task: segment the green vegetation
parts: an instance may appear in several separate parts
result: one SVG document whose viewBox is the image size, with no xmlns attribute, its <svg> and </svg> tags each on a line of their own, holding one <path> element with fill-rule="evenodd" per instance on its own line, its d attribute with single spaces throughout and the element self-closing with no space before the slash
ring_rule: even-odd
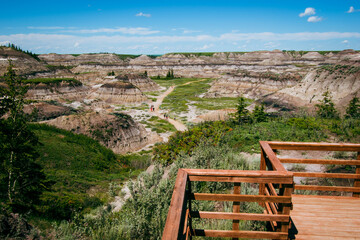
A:
<svg viewBox="0 0 360 240">
<path fill-rule="evenodd" d="M 348 106 L 346 110 L 346 113 L 345 118 L 349 118 L 360 119 L 360 103 L 359 98 L 355 97 L 353 97 Z"/>
<path fill-rule="evenodd" d="M 338 118 L 339 116 L 332 100 L 330 95 L 329 91 L 327 91 L 322 94 L 323 98 L 320 102 L 320 104 L 316 104 L 317 111 L 316 111 L 318 116 L 322 118 Z"/>
<path fill-rule="evenodd" d="M 234 108 L 237 102 L 237 98 L 221 97 L 223 98 L 210 98 L 198 97 L 207 92 L 213 79 L 182 78 L 179 79 L 165 80 L 154 79 L 155 82 L 162 86 L 167 88 L 171 86 L 176 86 L 173 92 L 165 98 L 161 107 L 170 110 L 170 112 L 175 113 L 188 112 L 188 104 L 195 105 L 198 109 L 215 110 L 227 108 Z"/>
<path fill-rule="evenodd" d="M 338 65 L 325 65 L 321 67 L 318 71 L 324 71 L 324 70 L 329 72 L 330 74 L 335 73 L 339 73 L 344 75 L 348 75 L 353 74 L 360 72 L 360 67 L 351 65 L 342 65 L 336 64 Z"/>
<path fill-rule="evenodd" d="M 41 145 L 36 148 L 40 156 L 39 161 L 40 165 L 44 167 L 44 172 L 50 181 L 54 183 L 51 189 L 45 191 L 41 198 L 42 203 L 39 205 L 38 210 L 42 217 L 46 217 L 52 219 L 70 219 L 75 214 L 80 212 L 84 213 L 107 202 L 110 197 L 106 194 L 109 183 L 114 182 L 119 184 L 131 177 L 136 176 L 143 168 L 147 167 L 149 158 L 145 155 L 141 156 L 136 155 L 132 156 L 117 156 L 113 152 L 87 136 L 74 134 L 74 133 L 43 124 L 33 124 L 30 129 L 35 132 Z"/>
<path fill-rule="evenodd" d="M 63 222 L 55 228 L 56 238 L 69 239 L 75 238 L 106 239 L 160 239 L 165 223 L 171 198 L 177 172 L 179 168 L 204 168 L 204 166 L 214 169 L 256 169 L 259 162 L 249 163 L 241 157 L 232 149 L 226 146 L 218 147 L 204 141 L 193 152 L 191 157 L 185 154 L 180 155 L 175 163 L 169 167 L 161 165 L 157 165 L 151 173 L 144 173 L 139 176 L 138 180 L 134 181 L 129 184 L 130 193 L 132 197 L 125 204 L 119 213 L 113 213 L 108 209 L 100 208 L 88 215 L 70 222 Z M 198 182 L 193 185 L 194 192 L 228 192 L 231 188 L 231 184 L 223 183 L 204 183 Z M 216 211 L 215 209 L 219 211 L 219 206 L 216 206 L 215 202 L 200 202 L 193 205 L 196 210 Z M 241 210 L 244 212 L 255 212 L 260 213 L 263 209 L 256 203 L 241 204 Z M 264 224 L 260 222 L 253 224 L 245 222 L 241 224 L 241 229 L 256 230 L 264 230 Z M 256 190 L 249 184 L 243 184 L 242 189 L 243 193 L 252 194 L 256 194 Z M 201 223 L 195 220 L 193 225 L 197 227 L 213 225 L 212 221 L 205 221 Z M 217 223 L 220 228 L 231 226 L 232 220 Z M 165 171 L 170 178 L 162 178 Z M 227 204 L 222 208 L 229 209 L 231 204 Z"/>
<path fill-rule="evenodd" d="M 41 84 L 39 83 L 48 84 L 55 84 L 57 85 L 61 83 L 67 83 L 73 86 L 81 86 L 82 84 L 80 81 L 73 78 L 36 78 L 34 79 L 30 79 L 24 80 L 24 83 L 31 84 Z"/>
<path fill-rule="evenodd" d="M 56 65 L 46 65 L 47 68 L 52 71 L 61 70 L 69 70 L 73 68 L 74 68 L 74 66 L 70 66 Z"/>
<path fill-rule="evenodd" d="M 21 49 L 20 47 L 13 44 L 7 43 L 9 44 L 4 47 L 8 47 L 16 51 L 24 53 L 34 58 L 35 60 L 40 61 L 39 56 L 38 58 L 38 54 L 33 53 L 30 51 L 26 50 L 26 51 Z"/>
<path fill-rule="evenodd" d="M 39 198 L 44 189 L 49 186 L 41 167 L 37 161 L 38 155 L 36 148 L 40 142 L 28 126 L 28 122 L 31 118 L 23 111 L 25 100 L 25 95 L 27 92 L 27 88 L 23 83 L 22 79 L 16 76 L 11 61 L 3 78 L 6 86 L 0 88 L 0 201 L 1 199 L 0 207 L 8 209 L 14 212 L 25 212 L 33 209 L 35 205 L 39 203 Z M 8 116 L 3 118 L 6 113 Z"/>
<path fill-rule="evenodd" d="M 146 121 L 142 121 L 141 123 L 145 125 L 147 128 L 151 128 L 152 131 L 159 133 L 171 132 L 175 132 L 176 130 L 176 128 L 171 124 L 167 121 L 155 116 L 153 116 Z"/>
</svg>

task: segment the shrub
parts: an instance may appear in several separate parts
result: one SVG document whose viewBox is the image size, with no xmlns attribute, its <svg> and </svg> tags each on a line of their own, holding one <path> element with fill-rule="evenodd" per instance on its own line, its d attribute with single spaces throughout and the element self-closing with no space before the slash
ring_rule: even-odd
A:
<svg viewBox="0 0 360 240">
<path fill-rule="evenodd" d="M 316 111 L 318 116 L 322 118 L 339 118 L 339 116 L 334 106 L 334 104 L 331 98 L 329 91 L 327 91 L 322 94 L 323 98 L 320 102 L 320 104 L 316 104 L 317 111 Z"/>
</svg>

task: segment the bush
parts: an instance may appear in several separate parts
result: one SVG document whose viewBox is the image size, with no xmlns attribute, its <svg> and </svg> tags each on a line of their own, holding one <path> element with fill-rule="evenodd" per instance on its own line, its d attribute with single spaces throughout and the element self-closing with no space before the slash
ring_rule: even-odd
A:
<svg viewBox="0 0 360 240">
<path fill-rule="evenodd" d="M 323 100 L 320 101 L 320 104 L 316 104 L 317 111 L 316 111 L 318 116 L 322 118 L 329 118 L 327 119 L 334 118 L 339 118 L 339 116 L 334 106 L 334 104 L 331 98 L 329 91 L 327 91 L 321 96 L 323 96 Z"/>
</svg>

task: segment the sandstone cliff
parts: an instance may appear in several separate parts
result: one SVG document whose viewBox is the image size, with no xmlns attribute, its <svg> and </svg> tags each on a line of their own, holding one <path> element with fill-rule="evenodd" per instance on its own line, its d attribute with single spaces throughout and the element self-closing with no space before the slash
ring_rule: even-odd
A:
<svg viewBox="0 0 360 240">
<path fill-rule="evenodd" d="M 1 77 L 6 71 L 9 64 L 9 60 L 11 60 L 15 70 L 18 75 L 22 75 L 31 74 L 37 72 L 46 71 L 48 70 L 45 65 L 45 64 L 37 60 L 31 56 L 20 51 L 18 51 L 8 47 L 0 46 L 0 73 Z"/>
<path fill-rule="evenodd" d="M 128 82 L 118 81 L 113 81 L 115 82 L 106 83 L 101 86 L 97 91 L 92 94 L 92 98 L 97 98 L 102 100 L 106 102 L 106 103 L 117 104 L 136 104 L 148 101 L 147 97 L 136 87 L 132 84 Z"/>
<path fill-rule="evenodd" d="M 93 112 L 87 113 L 59 117 L 53 120 L 45 121 L 45 123 L 80 134 L 84 134 L 97 140 L 107 147 L 118 153 L 124 153 L 136 151 L 142 148 L 148 144 L 148 139 L 146 130 L 142 125 L 134 121 L 130 116 L 123 114 L 111 115 L 113 114 L 98 113 Z"/>
<path fill-rule="evenodd" d="M 119 75 L 115 78 L 121 81 L 130 83 L 140 89 L 140 91 L 145 92 L 156 91 L 160 90 L 160 86 L 151 79 L 143 74 L 121 74 L 123 75 Z"/>
</svg>

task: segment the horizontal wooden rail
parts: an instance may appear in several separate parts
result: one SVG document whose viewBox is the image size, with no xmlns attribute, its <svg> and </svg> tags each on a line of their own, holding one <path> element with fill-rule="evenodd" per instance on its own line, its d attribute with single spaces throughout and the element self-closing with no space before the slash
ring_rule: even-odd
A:
<svg viewBox="0 0 360 240">
<path fill-rule="evenodd" d="M 181 170 L 186 171 L 189 176 L 211 176 L 226 177 L 230 176 L 237 177 L 280 177 L 278 178 L 285 177 L 291 177 L 291 173 L 285 172 L 268 171 L 240 170 L 229 170 L 207 169 L 183 169 Z"/>
<path fill-rule="evenodd" d="M 194 200 L 213 201 L 230 201 L 251 202 L 268 202 L 287 203 L 291 203 L 291 196 L 273 196 L 257 195 L 253 195 L 231 194 L 220 194 L 200 193 L 195 193 L 191 194 L 190 199 Z"/>
<path fill-rule="evenodd" d="M 280 142 L 270 141 L 272 142 L 267 142 L 270 146 L 272 149 L 295 150 L 310 150 L 329 151 L 360 151 L 360 144 L 346 143 L 329 143 L 307 142 Z"/>
<path fill-rule="evenodd" d="M 352 179 L 360 179 L 360 174 L 356 174 L 338 173 L 328 173 L 310 172 L 294 172 L 294 177 L 303 177 L 322 178 L 333 178 Z"/>
<path fill-rule="evenodd" d="M 245 213 L 240 213 L 222 212 L 218 212 L 198 211 L 194 211 L 190 213 L 190 214 L 192 218 L 198 218 L 217 219 L 221 219 L 242 220 L 246 220 L 265 221 L 269 221 L 288 222 L 289 220 L 289 215 L 276 214 L 272 215 L 265 214 Z"/>
<path fill-rule="evenodd" d="M 283 163 L 288 163 L 307 164 L 322 164 L 341 165 L 353 165 L 360 166 L 360 161 L 358 160 L 337 160 L 319 159 L 305 159 L 287 158 L 279 158 L 280 162 Z"/>
<path fill-rule="evenodd" d="M 326 186 L 308 185 L 295 185 L 294 189 L 297 190 L 303 190 L 320 191 L 330 191 L 347 192 L 360 192 L 360 187 L 352 187 L 334 186 Z"/>
<path fill-rule="evenodd" d="M 288 235 L 287 233 L 281 232 L 275 232 L 255 231 L 239 231 L 233 230 L 229 231 L 223 230 L 205 230 L 195 229 L 193 233 L 194 236 L 218 237 L 222 237 L 241 238 L 253 238 L 257 239 L 261 238 L 272 239 L 287 239 Z"/>
<path fill-rule="evenodd" d="M 274 171 L 284 172 L 288 172 L 286 170 L 277 157 L 275 153 L 274 153 L 272 148 L 270 147 L 269 142 L 261 141 L 260 140 L 260 145 L 262 149 L 266 154 L 266 156 L 270 162 Z M 266 170 L 264 169 L 259 169 L 262 170 Z"/>
<path fill-rule="evenodd" d="M 186 171 L 179 169 L 175 184 L 173 193 L 169 209 L 165 226 L 163 233 L 162 240 L 175 239 L 180 239 L 184 238 L 183 233 L 183 225 L 187 225 L 184 221 L 186 213 L 186 188 L 187 180 L 188 176 Z"/>
</svg>

